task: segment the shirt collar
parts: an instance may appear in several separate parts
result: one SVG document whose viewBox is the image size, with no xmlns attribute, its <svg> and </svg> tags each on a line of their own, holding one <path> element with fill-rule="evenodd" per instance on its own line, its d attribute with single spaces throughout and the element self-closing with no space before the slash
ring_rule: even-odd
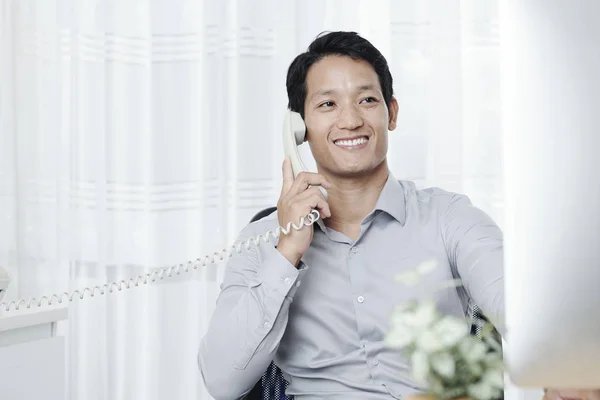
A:
<svg viewBox="0 0 600 400">
<path fill-rule="evenodd" d="M 404 188 L 398 180 L 397 181 L 390 170 L 388 178 L 381 192 L 375 207 L 375 210 L 380 210 L 385 212 L 397 220 L 400 224 L 404 225 L 406 220 L 406 207 L 405 192 Z"/>
<path fill-rule="evenodd" d="M 406 209 L 405 190 L 399 181 L 395 179 L 391 171 L 390 171 L 386 182 L 382 190 L 375 206 L 374 211 L 380 210 L 387 213 L 398 221 L 402 225 L 404 225 L 406 220 Z M 325 232 L 327 231 L 322 218 L 317 221 L 318 226 Z"/>
</svg>

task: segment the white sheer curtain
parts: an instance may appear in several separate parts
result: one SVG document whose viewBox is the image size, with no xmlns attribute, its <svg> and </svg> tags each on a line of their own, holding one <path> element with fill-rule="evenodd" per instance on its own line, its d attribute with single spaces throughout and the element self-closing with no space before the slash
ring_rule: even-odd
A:
<svg viewBox="0 0 600 400">
<path fill-rule="evenodd" d="M 419 186 L 437 186 L 466 193 L 502 224 L 501 145 L 497 0 L 299 0 L 282 2 L 278 0 L 229 1 L 205 0 L 0 0 L 0 263 L 8 268 L 14 282 L 6 298 L 26 298 L 138 276 L 151 269 L 177 264 L 224 248 L 256 211 L 275 204 L 280 187 L 281 144 L 279 134 L 286 103 L 285 76 L 288 63 L 323 30 L 356 30 L 383 50 L 391 66 L 400 107 L 399 128 L 391 134 L 390 161 L 396 177 L 416 180 Z M 223 266 L 128 291 L 73 303 L 67 331 L 69 342 L 69 400 L 207 399 L 196 365 L 196 350 L 211 315 Z"/>
</svg>

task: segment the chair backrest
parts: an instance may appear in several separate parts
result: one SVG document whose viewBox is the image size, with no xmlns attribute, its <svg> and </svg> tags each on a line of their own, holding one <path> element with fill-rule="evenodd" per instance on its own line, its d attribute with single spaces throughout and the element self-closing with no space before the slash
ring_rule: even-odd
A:
<svg viewBox="0 0 600 400">
<path fill-rule="evenodd" d="M 259 220 L 271 214 L 277 210 L 277 207 L 273 206 L 274 207 L 269 207 L 262 210 L 253 216 L 250 222 L 254 222 Z"/>
<path fill-rule="evenodd" d="M 245 398 L 245 400 L 293 400 L 293 396 L 287 396 L 285 392 L 288 385 L 288 383 L 285 379 L 282 372 L 273 361 L 267 369 L 263 374 L 252 390 Z"/>
<path fill-rule="evenodd" d="M 284 393 L 289 383 L 284 378 L 282 372 L 276 364 L 272 362 L 251 391 L 246 395 L 245 400 L 293 400 L 293 396 L 288 396 Z M 486 317 L 482 313 L 478 306 L 474 305 L 471 314 L 471 334 L 475 336 L 480 336 L 481 330 L 484 325 L 489 323 Z M 269 207 L 257 213 L 250 221 L 255 222 L 273 213 L 278 208 L 274 207 Z M 501 336 L 496 332 L 493 333 L 499 338 Z"/>
</svg>

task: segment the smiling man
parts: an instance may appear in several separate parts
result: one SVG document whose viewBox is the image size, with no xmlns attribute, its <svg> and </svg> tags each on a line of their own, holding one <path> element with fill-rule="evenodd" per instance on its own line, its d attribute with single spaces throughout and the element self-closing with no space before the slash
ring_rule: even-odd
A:
<svg viewBox="0 0 600 400">
<path fill-rule="evenodd" d="M 319 37 L 291 63 L 287 78 L 289 108 L 301 114 L 307 126 L 307 139 L 317 165 L 318 173 L 301 173 L 295 180 L 288 160 L 284 161 L 282 189 L 275 214 L 249 225 L 240 233 L 240 242 L 299 220 L 316 207 L 322 218 L 315 224 L 281 237 L 276 246 L 260 245 L 230 259 L 227 265 L 221 292 L 208 330 L 200 345 L 199 364 L 207 389 L 216 399 L 236 399 L 249 392 L 273 360 L 280 367 L 289 383 L 287 394 L 299 399 L 396 399 L 423 390 L 411 380 L 408 362 L 400 353 L 383 345 L 390 315 L 396 304 L 421 296 L 433 296 L 441 312 L 466 318 L 473 303 L 477 304 L 492 321 L 504 312 L 502 232 L 486 214 L 472 205 L 466 196 L 434 188 L 418 190 L 412 182 L 395 179 L 387 165 L 388 132 L 395 130 L 399 104 L 393 96 L 391 75 L 385 58 L 371 43 L 353 32 L 334 32 Z M 403 288 L 393 279 L 400 273 L 432 259 L 440 266 L 417 288 Z M 458 277 L 464 281 L 464 290 L 451 290 L 435 293 L 422 289 Z M 328 192 L 326 199 L 315 186 L 323 186 Z"/>
<path fill-rule="evenodd" d="M 289 67 L 287 81 L 289 108 L 301 114 L 307 127 L 307 138 L 319 173 L 301 173 L 295 180 L 288 160 L 284 161 L 282 189 L 276 213 L 247 226 L 240 234 L 240 242 L 299 220 L 316 207 L 322 218 L 315 224 L 282 236 L 276 246 L 260 245 L 229 259 L 217 304 L 199 352 L 199 367 L 208 390 L 216 399 L 236 399 L 249 392 L 273 360 L 280 367 L 289 383 L 287 394 L 299 399 L 393 399 L 424 390 L 411 380 L 408 362 L 398 351 L 389 349 L 383 344 L 393 307 L 406 300 L 421 296 L 434 296 L 441 312 L 466 317 L 472 304 L 477 304 L 492 320 L 503 313 L 503 277 L 502 232 L 486 214 L 472 205 L 466 196 L 434 188 L 418 190 L 411 181 L 396 180 L 387 165 L 388 132 L 395 130 L 399 104 L 393 96 L 392 79 L 385 57 L 369 42 L 353 32 L 334 32 L 319 37 Z M 394 279 L 397 274 L 432 258 L 440 266 L 417 288 L 402 288 Z M 433 293 L 422 288 L 458 277 L 464 281 L 464 289 Z M 322 186 L 329 192 L 326 199 L 315 186 Z"/>
</svg>

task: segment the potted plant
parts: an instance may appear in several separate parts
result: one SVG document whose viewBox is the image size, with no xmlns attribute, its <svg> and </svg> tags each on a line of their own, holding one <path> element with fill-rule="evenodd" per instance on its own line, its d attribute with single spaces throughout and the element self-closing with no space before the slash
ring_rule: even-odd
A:
<svg viewBox="0 0 600 400">
<path fill-rule="evenodd" d="M 468 398 L 475 400 L 494 400 L 502 398 L 504 383 L 504 366 L 501 343 L 493 336 L 493 328 L 490 324 L 483 326 L 481 337 L 471 336 L 468 322 L 463 318 L 441 314 L 432 299 L 418 300 L 399 305 L 392 314 L 386 342 L 389 347 L 402 350 L 410 362 L 413 379 L 428 390 L 422 396 L 443 400 Z M 421 276 L 429 272 L 435 267 L 435 263 L 429 262 L 420 265 L 414 270 L 399 276 L 398 280 L 410 285 L 416 284 Z M 444 282 L 441 291 L 461 285 L 459 281 Z"/>
</svg>

